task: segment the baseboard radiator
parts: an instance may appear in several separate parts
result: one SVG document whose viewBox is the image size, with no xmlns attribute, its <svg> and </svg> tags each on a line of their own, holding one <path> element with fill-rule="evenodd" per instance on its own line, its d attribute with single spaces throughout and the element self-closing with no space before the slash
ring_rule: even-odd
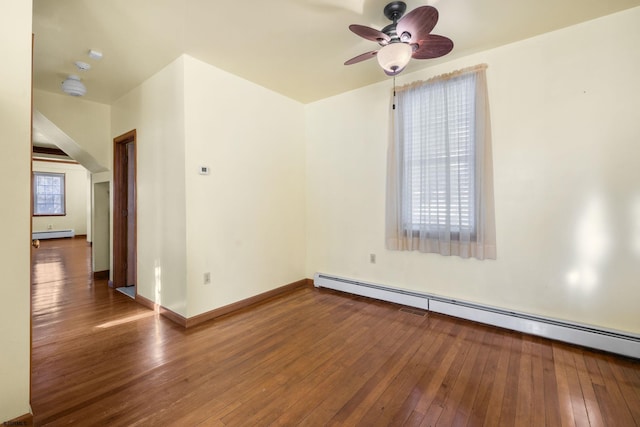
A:
<svg viewBox="0 0 640 427">
<path fill-rule="evenodd" d="M 640 335 L 607 329 L 513 311 L 474 303 L 451 299 L 435 295 L 396 288 L 323 274 L 315 273 L 314 286 L 331 289 L 435 312 L 538 336 L 640 359 Z"/>
<path fill-rule="evenodd" d="M 72 238 L 76 235 L 73 229 L 69 229 L 67 230 L 52 230 L 33 232 L 32 235 L 33 240 L 37 239 L 42 240 L 46 239 L 63 238 Z"/>
</svg>

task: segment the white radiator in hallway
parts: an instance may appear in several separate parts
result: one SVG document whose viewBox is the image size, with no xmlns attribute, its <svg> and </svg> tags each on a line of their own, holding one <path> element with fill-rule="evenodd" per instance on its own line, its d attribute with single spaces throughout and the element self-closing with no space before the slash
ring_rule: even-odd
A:
<svg viewBox="0 0 640 427">
<path fill-rule="evenodd" d="M 72 239 L 75 235 L 74 229 L 69 229 L 67 230 L 51 230 L 35 232 L 32 233 L 32 240 L 38 239 L 40 240 L 58 238 L 66 238 L 71 237 Z"/>
</svg>

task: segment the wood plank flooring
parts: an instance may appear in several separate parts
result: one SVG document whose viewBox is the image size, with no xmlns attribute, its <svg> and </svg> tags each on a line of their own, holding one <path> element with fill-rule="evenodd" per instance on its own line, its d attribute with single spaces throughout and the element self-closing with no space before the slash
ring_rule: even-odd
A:
<svg viewBox="0 0 640 427">
<path fill-rule="evenodd" d="M 32 404 L 35 425 L 186 426 L 264 426 L 269 425 L 402 426 L 640 426 L 640 361 L 607 354 L 431 313 L 423 315 L 401 310 L 399 306 L 325 290 L 303 289 L 232 315 L 185 330 L 108 287 L 106 281 L 92 281 L 89 265 L 89 246 L 81 239 L 43 241 L 40 249 L 34 250 L 32 389 Z"/>
</svg>

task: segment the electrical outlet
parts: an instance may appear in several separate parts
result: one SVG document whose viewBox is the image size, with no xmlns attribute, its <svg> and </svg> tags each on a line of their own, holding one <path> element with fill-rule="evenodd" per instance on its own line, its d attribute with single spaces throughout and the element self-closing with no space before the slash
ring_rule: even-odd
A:
<svg viewBox="0 0 640 427">
<path fill-rule="evenodd" d="M 374 253 L 370 254 L 370 263 L 375 264 L 376 262 L 376 254 L 372 254 Z"/>
<path fill-rule="evenodd" d="M 203 280 L 205 285 L 210 284 L 211 282 L 211 276 L 209 272 L 205 272 L 207 273 L 204 273 L 204 280 Z"/>
</svg>

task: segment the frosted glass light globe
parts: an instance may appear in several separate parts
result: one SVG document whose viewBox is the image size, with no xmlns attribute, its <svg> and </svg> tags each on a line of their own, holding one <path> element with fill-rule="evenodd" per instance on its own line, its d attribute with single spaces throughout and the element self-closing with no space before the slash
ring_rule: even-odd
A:
<svg viewBox="0 0 640 427">
<path fill-rule="evenodd" d="M 81 82 L 79 77 L 74 75 L 69 75 L 67 79 L 62 83 L 62 90 L 66 93 L 73 96 L 82 96 L 86 94 L 86 89 L 85 85 Z"/>
<path fill-rule="evenodd" d="M 413 51 L 412 47 L 407 43 L 397 42 L 395 43 L 391 43 L 381 48 L 377 54 L 377 59 L 380 66 L 386 71 L 391 73 L 395 73 L 403 69 L 407 65 L 411 58 Z"/>
</svg>

